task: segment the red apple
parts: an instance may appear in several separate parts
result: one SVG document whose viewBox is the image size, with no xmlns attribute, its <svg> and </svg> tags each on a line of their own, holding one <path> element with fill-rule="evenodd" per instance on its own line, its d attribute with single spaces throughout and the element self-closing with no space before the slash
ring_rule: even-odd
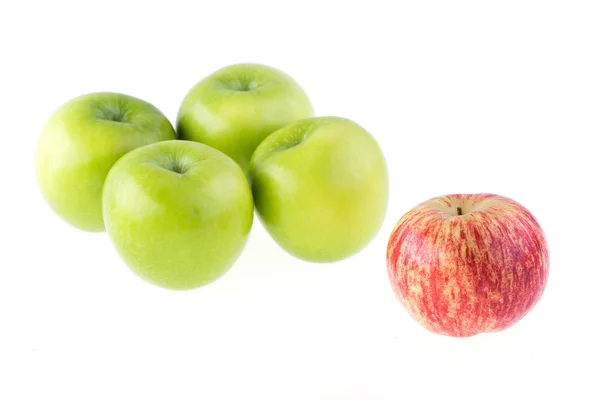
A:
<svg viewBox="0 0 600 400">
<path fill-rule="evenodd" d="M 491 194 L 455 194 L 431 199 L 416 206 L 401 218 L 391 233 L 387 249 L 387 261 L 388 275 L 397 297 L 415 320 L 432 332 L 457 337 L 471 336 L 479 333 L 500 331 L 511 326 L 527 314 L 540 298 L 546 286 L 549 267 L 548 249 L 543 231 L 534 217 L 525 207 L 508 198 Z"/>
</svg>

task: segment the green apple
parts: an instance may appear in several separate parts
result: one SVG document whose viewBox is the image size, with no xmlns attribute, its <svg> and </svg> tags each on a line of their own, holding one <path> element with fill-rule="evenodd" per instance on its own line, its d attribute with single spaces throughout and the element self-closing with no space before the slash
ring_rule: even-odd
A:
<svg viewBox="0 0 600 400">
<path fill-rule="evenodd" d="M 165 116 L 155 107 L 147 102 L 127 95 L 115 93 L 93 93 L 74 98 L 58 109 L 45 124 L 37 143 L 35 158 L 36 175 L 42 193 L 49 206 L 63 219 L 77 228 L 88 231 L 104 231 L 101 202 L 103 183 L 110 169 L 121 156 L 136 148 L 159 141 L 175 139 L 176 135 L 172 126 Z"/>
<path fill-rule="evenodd" d="M 266 136 L 293 121 L 313 116 L 313 108 L 305 92 L 291 77 L 274 68 L 257 64 L 236 64 L 218 70 L 201 81 L 191 89 L 182 102 L 178 115 L 176 127 L 178 135 L 181 139 L 200 142 L 220 150 L 235 160 L 247 174 L 250 159 L 255 149 Z"/>
<path fill-rule="evenodd" d="M 364 128 L 349 120 L 336 117 L 321 117 L 297 121 L 271 134 L 258 146 L 251 160 L 250 177 L 255 204 L 260 218 L 269 233 L 284 250 L 304 260 L 316 262 L 329 262 L 341 260 L 355 254 L 367 245 L 380 229 L 387 209 L 388 191 L 388 177 L 385 159 L 375 139 Z"/>
<path fill-rule="evenodd" d="M 251 229 L 253 218 L 253 203 L 251 191 L 245 174 L 233 160 L 217 150 L 199 143 L 173 140 L 152 144 L 135 150 L 122 157 L 110 171 L 105 183 L 103 197 L 103 210 L 107 231 L 119 254 L 130 268 L 143 279 L 162 287 L 179 290 L 193 289 L 214 281 L 225 273 L 240 255 Z"/>
</svg>

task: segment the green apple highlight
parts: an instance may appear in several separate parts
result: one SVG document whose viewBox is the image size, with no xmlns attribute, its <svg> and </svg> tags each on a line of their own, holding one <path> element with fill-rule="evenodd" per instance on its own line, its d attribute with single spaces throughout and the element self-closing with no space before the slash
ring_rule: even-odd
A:
<svg viewBox="0 0 600 400">
<path fill-rule="evenodd" d="M 381 150 L 374 138 L 363 128 L 350 120 L 334 117 L 319 117 L 295 122 L 271 134 L 258 146 L 251 160 L 250 175 L 255 204 L 261 221 L 276 242 L 289 253 L 307 261 L 320 262 L 338 261 L 356 253 L 366 246 L 380 229 L 387 209 L 388 191 L 388 175 L 385 160 Z"/>
<path fill-rule="evenodd" d="M 37 144 L 35 159 L 36 174 L 43 196 L 52 209 L 63 219 L 77 228 L 88 231 L 104 231 L 101 202 L 103 184 L 110 169 L 119 158 L 133 149 L 155 142 L 175 139 L 176 135 L 172 126 L 165 116 L 154 106 L 138 98 L 116 93 L 94 93 L 78 97 L 61 106 L 49 119 L 43 128 Z"/>
<path fill-rule="evenodd" d="M 193 289 L 214 281 L 225 273 L 237 259 L 246 243 L 253 222 L 253 204 L 252 195 L 246 176 L 234 161 L 222 153 L 203 144 L 187 141 L 165 141 L 134 150 L 120 159 L 111 170 L 104 185 L 103 204 L 104 218 L 108 233 L 118 252 L 129 267 L 142 278 L 161 287 L 178 290 Z"/>
<path fill-rule="evenodd" d="M 257 64 L 237 64 L 220 69 L 204 79 L 191 89 L 181 104 L 176 125 L 178 135 L 181 139 L 195 141 L 206 144 L 223 152 L 235 160 L 247 174 L 250 159 L 255 149 L 266 136 L 291 122 L 313 116 L 313 108 L 305 92 L 291 77 L 274 68 Z"/>
</svg>

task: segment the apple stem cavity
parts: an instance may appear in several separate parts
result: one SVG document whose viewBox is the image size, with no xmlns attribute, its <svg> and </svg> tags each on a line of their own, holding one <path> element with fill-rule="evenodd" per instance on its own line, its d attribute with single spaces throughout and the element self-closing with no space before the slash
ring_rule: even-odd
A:
<svg viewBox="0 0 600 400">
<path fill-rule="evenodd" d="M 179 174 L 183 174 L 186 172 L 186 168 L 183 166 L 179 164 L 175 164 L 172 169 L 172 171 Z"/>
<path fill-rule="evenodd" d="M 127 117 L 127 113 L 119 107 L 103 106 L 99 108 L 98 118 L 109 121 L 120 123 L 128 123 Z"/>
<path fill-rule="evenodd" d="M 463 215 L 462 208 L 459 206 L 457 206 L 457 215 L 459 216 Z"/>
<path fill-rule="evenodd" d="M 167 162 L 167 163 L 163 165 L 164 168 L 168 170 L 178 174 L 181 175 L 185 174 L 189 168 L 190 163 L 186 160 L 178 159 L 172 159 Z"/>
<path fill-rule="evenodd" d="M 229 84 L 229 88 L 234 91 L 241 92 L 248 92 L 253 90 L 258 86 L 255 82 L 247 80 L 238 80 Z"/>
</svg>

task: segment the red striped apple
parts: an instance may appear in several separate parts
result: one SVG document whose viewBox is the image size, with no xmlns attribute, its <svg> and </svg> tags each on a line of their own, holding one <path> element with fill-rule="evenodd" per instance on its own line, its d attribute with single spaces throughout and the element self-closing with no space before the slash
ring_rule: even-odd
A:
<svg viewBox="0 0 600 400">
<path fill-rule="evenodd" d="M 403 216 L 392 231 L 387 248 L 387 270 L 394 292 L 411 316 L 424 327 L 435 333 L 458 337 L 472 336 L 479 333 L 500 331 L 513 325 L 528 313 L 539 300 L 546 286 L 549 265 L 548 250 L 544 234 L 536 219 L 525 207 L 508 198 L 491 194 L 455 194 L 431 199 L 416 206 Z"/>
</svg>

